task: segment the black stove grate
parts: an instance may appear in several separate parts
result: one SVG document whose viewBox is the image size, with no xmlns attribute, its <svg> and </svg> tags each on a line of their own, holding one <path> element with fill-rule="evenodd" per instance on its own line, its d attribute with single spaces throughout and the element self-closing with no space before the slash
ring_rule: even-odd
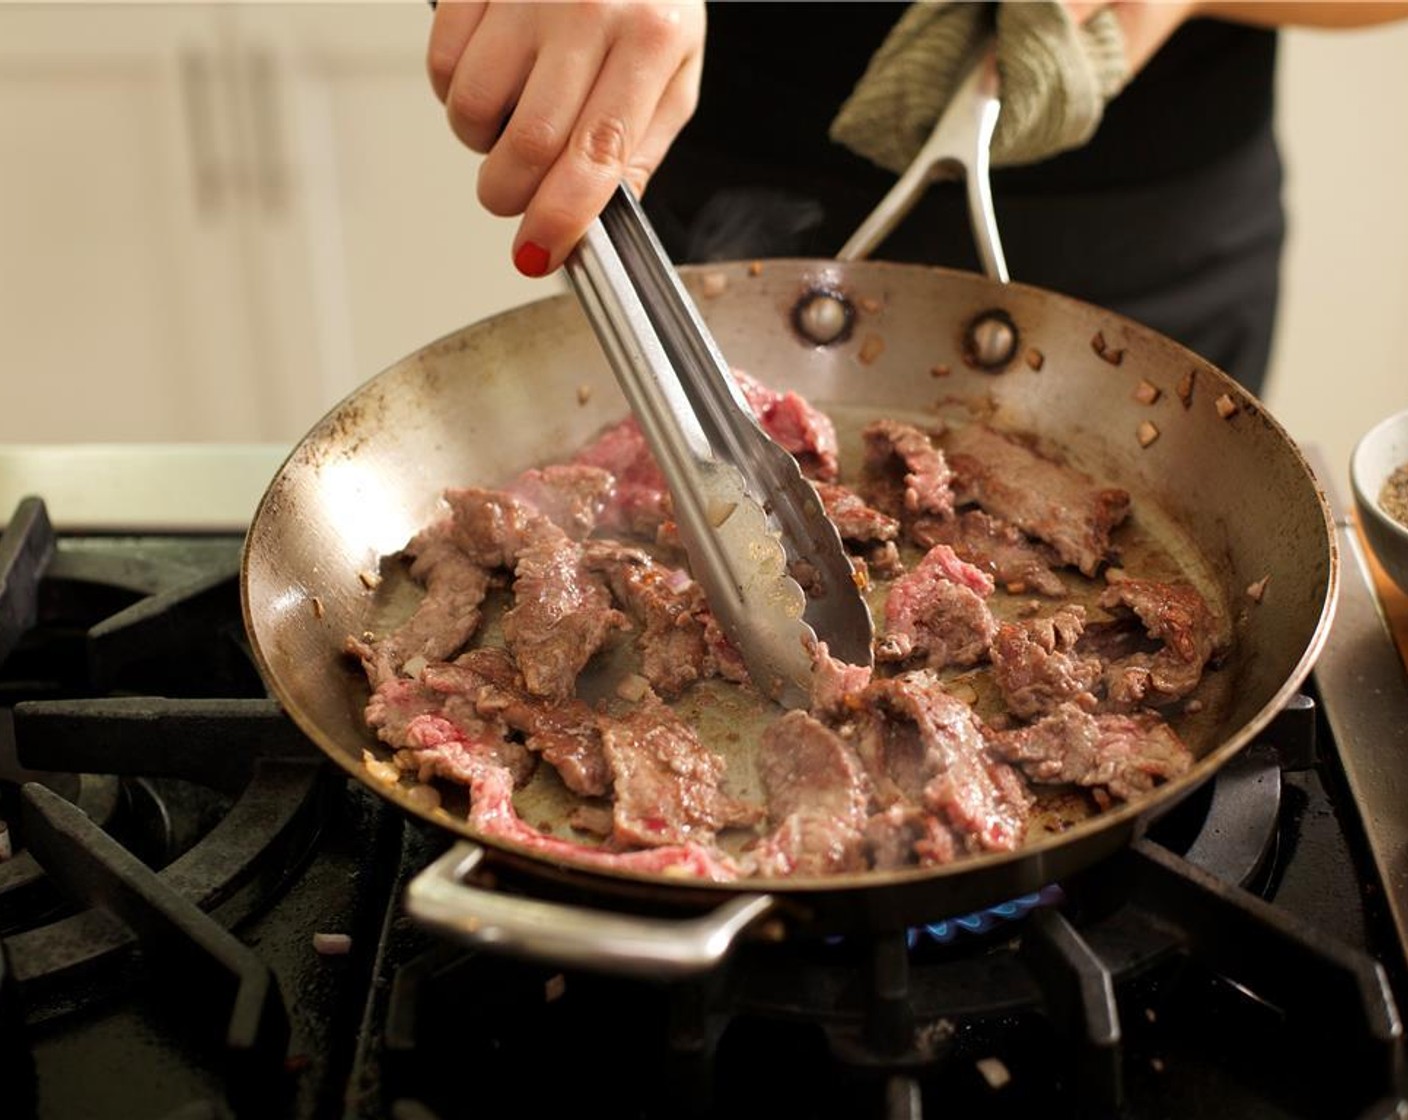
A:
<svg viewBox="0 0 1408 1120">
<path fill-rule="evenodd" d="M 55 537 L 40 501 L 16 510 L 0 542 L 0 805 L 17 855 L 0 863 L 0 1076 L 7 1117 L 440 1119 L 474 1112 L 603 1112 L 628 1117 L 1056 1115 L 1297 1117 L 1397 1115 L 1404 1099 L 1400 1025 L 1383 969 L 1375 962 L 1372 888 L 1338 823 L 1334 766 L 1316 751 L 1316 706 L 1299 697 L 1263 738 L 1125 853 L 994 923 L 949 916 L 949 940 L 902 931 L 838 942 L 744 942 L 717 973 L 693 984 L 657 985 L 534 966 L 458 949 L 408 924 L 399 903 L 405 883 L 440 853 L 445 839 L 330 770 L 267 697 L 243 642 L 236 537 Z M 314 933 L 350 934 L 346 956 L 318 956 Z"/>
<path fill-rule="evenodd" d="M 18 1101 L 40 1116 L 80 1113 L 106 1100 L 93 1115 L 125 1115 L 159 1100 L 219 1103 L 212 1115 L 290 1115 L 309 1065 L 325 1078 L 342 1076 L 328 1060 L 327 1027 L 298 1022 L 302 993 L 285 991 L 288 976 L 306 978 L 317 971 L 311 936 L 305 931 L 294 968 L 276 976 L 271 953 L 245 944 L 266 914 L 298 891 L 349 791 L 267 696 L 244 648 L 237 589 L 238 538 L 75 538 L 56 542 L 41 502 L 25 501 L 0 539 L 0 637 L 7 655 L 0 700 L 0 806 L 14 854 L 0 864 L 0 1034 L 3 1038 L 6 1111 Z M 125 1053 L 157 1056 L 109 1094 L 61 1067 L 84 1053 L 96 1068 Z M 356 865 L 328 887 L 348 897 L 307 917 L 334 920 L 356 907 Z M 108 1008 L 147 1005 L 128 1038 L 102 1026 Z M 384 903 L 384 882 L 371 895 Z"/>
</svg>

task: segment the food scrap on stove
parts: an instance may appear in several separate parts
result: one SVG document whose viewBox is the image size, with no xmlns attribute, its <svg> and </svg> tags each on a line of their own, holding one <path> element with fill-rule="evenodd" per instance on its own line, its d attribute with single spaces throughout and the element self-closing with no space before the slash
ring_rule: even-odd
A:
<svg viewBox="0 0 1408 1120">
<path fill-rule="evenodd" d="M 864 459 L 844 478 L 832 418 L 801 397 L 738 374 L 739 390 L 767 432 L 797 458 L 846 544 L 878 618 L 875 669 L 838 662 L 821 643 L 814 652 L 810 710 L 781 713 L 754 690 L 676 544 L 668 490 L 634 417 L 618 422 L 561 461 L 524 471 L 497 489 L 469 486 L 445 492 L 444 514 L 409 540 L 399 559 L 422 593 L 413 612 L 389 632 L 346 639 L 370 684 L 365 721 L 389 754 L 364 753 L 369 775 L 418 793 L 411 803 L 447 813 L 438 791 L 455 792 L 472 830 L 562 862 L 638 873 L 707 878 L 813 876 L 944 864 L 969 855 L 1016 850 L 1039 828 L 1041 791 L 1099 809 L 1144 795 L 1188 770 L 1193 756 L 1170 722 L 1203 708 L 1194 690 L 1231 645 L 1229 627 L 1189 579 L 1142 571 L 1119 552 L 1132 499 L 1027 441 L 977 420 L 921 427 L 900 418 L 875 417 L 860 430 Z M 700 689 L 724 689 L 753 713 L 775 713 L 750 747 L 757 796 L 741 796 L 730 787 L 729 763 L 685 712 Z M 561 836 L 523 820 L 514 791 L 543 781 L 569 799 Z M 609 654 L 625 666 L 589 697 L 582 687 Z"/>
</svg>

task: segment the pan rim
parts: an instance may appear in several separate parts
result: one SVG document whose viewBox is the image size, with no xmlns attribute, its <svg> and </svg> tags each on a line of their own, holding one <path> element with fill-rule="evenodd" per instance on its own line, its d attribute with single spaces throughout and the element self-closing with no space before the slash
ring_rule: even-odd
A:
<svg viewBox="0 0 1408 1120">
<path fill-rule="evenodd" d="M 453 345 L 470 332 L 538 307 L 572 300 L 571 294 L 554 294 L 455 328 L 368 378 L 341 399 L 297 441 L 274 474 L 257 505 L 241 551 L 240 590 L 243 621 L 253 657 L 262 680 L 300 730 L 351 777 L 410 814 L 458 838 L 484 847 L 489 853 L 527 862 L 541 874 L 583 885 L 621 883 L 668 890 L 681 900 L 726 894 L 770 894 L 788 898 L 923 886 L 976 877 L 996 869 L 1041 860 L 1049 853 L 1069 851 L 1079 840 L 1128 831 L 1133 834 L 1194 792 L 1255 739 L 1301 688 L 1326 644 L 1338 602 L 1341 559 L 1333 514 L 1322 486 L 1298 445 L 1254 395 L 1199 355 L 1147 327 L 1093 304 L 1036 286 L 1013 282 L 1002 286 L 1098 314 L 1179 349 L 1193 368 L 1212 371 L 1237 393 L 1238 406 L 1254 411 L 1287 449 L 1316 500 L 1324 530 L 1326 581 L 1314 628 L 1288 676 L 1261 708 L 1197 761 L 1188 773 L 1140 797 L 1077 822 L 1068 830 L 1032 839 L 1014 851 L 965 855 L 948 864 L 821 876 L 716 880 L 588 866 L 545 855 L 514 842 L 480 834 L 447 813 L 426 810 L 374 779 L 305 709 L 267 659 L 249 596 L 257 532 L 278 500 L 287 474 L 348 406 L 415 356 Z M 840 262 L 808 258 L 777 258 L 761 262 L 763 268 L 793 269 L 806 278 L 831 279 L 841 275 L 934 274 L 991 284 L 986 278 L 952 268 L 887 261 Z M 680 267 L 685 280 L 700 280 L 710 274 L 757 276 L 758 261 L 730 261 Z"/>
</svg>

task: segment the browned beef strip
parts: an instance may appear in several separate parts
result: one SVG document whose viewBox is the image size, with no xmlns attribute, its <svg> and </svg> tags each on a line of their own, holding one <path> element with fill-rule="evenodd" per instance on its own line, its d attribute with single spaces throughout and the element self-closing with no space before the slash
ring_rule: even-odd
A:
<svg viewBox="0 0 1408 1120">
<path fill-rule="evenodd" d="M 860 707 L 859 696 L 870 683 L 873 670 L 868 666 L 857 666 L 832 658 L 826 642 L 818 642 L 813 653 L 811 687 L 811 711 L 816 715 L 844 719 Z"/>
<path fill-rule="evenodd" d="M 469 784 L 477 766 L 485 762 L 504 767 L 512 776 L 516 786 L 524 784 L 533 773 L 535 759 L 525 746 L 504 737 L 502 728 L 481 721 L 479 733 L 469 733 L 462 727 L 436 715 L 421 715 L 412 720 L 408 726 L 409 746 L 396 754 L 396 765 L 402 769 L 414 769 L 422 783 L 436 777 L 462 784 Z"/>
<path fill-rule="evenodd" d="M 977 509 L 969 509 L 952 518 L 922 518 L 908 525 L 909 537 L 926 550 L 940 543 L 951 546 L 957 556 L 991 575 L 996 582 L 1019 594 L 1031 592 L 1053 597 L 1063 597 L 1069 592 L 1060 578 L 1051 568 L 1060 560 L 1050 548 L 1029 538 L 1015 526 Z"/>
<path fill-rule="evenodd" d="M 397 763 L 402 769 L 418 769 L 423 781 L 434 775 L 461 782 L 471 760 L 487 761 L 505 767 L 520 785 L 531 775 L 535 759 L 522 744 L 508 740 L 503 722 L 481 716 L 475 704 L 473 690 L 426 677 L 424 673 L 421 679 L 390 677 L 372 694 L 366 709 L 366 720 L 379 739 L 398 750 Z"/>
<path fill-rule="evenodd" d="M 512 776 L 502 767 L 481 764 L 475 769 L 471 787 L 470 825 L 482 835 L 507 841 L 549 858 L 590 867 L 636 873 L 694 877 L 720 881 L 736 879 L 740 873 L 739 865 L 714 847 L 694 842 L 656 847 L 646 851 L 617 852 L 546 835 L 522 821 L 512 804 Z"/>
<path fill-rule="evenodd" d="M 500 720 L 514 731 L 525 736 L 526 748 L 540 754 L 556 769 L 567 788 L 589 798 L 603 796 L 610 790 L 611 772 L 604 753 L 598 715 L 590 705 L 575 699 L 555 703 L 528 693 L 521 677 L 504 651 L 485 648 L 468 652 L 449 668 L 433 667 L 425 672 L 428 679 L 435 680 L 440 673 L 458 672 L 467 690 L 472 690 L 477 711 L 487 718 Z"/>
<path fill-rule="evenodd" d="M 576 676 L 612 630 L 625 625 L 625 617 L 611 607 L 610 594 L 600 580 L 583 569 L 581 545 L 525 500 L 503 491 L 463 488 L 446 491 L 451 517 L 418 535 L 407 548 L 413 552 L 436 546 L 446 535 L 469 561 L 484 568 L 513 569 L 515 606 L 506 613 L 503 623 L 506 642 L 516 657 L 530 693 L 563 700 L 573 692 Z"/>
<path fill-rule="evenodd" d="M 1131 800 L 1190 769 L 1193 757 L 1172 728 L 1154 713 L 1093 715 L 1068 702 L 1030 726 L 994 733 L 989 737 L 993 752 L 1017 765 L 1034 783 L 1073 784 L 1106 790 L 1114 799 Z"/>
<path fill-rule="evenodd" d="M 836 526 L 839 534 L 845 542 L 885 542 L 897 540 L 900 530 L 899 521 L 868 505 L 860 495 L 844 485 L 832 483 L 817 483 L 816 489 L 828 516 Z"/>
<path fill-rule="evenodd" d="M 953 833 L 960 851 L 1015 850 L 1024 838 L 1032 800 L 1012 767 L 992 756 L 987 748 L 982 724 L 967 704 L 946 692 L 940 679 L 931 671 L 923 670 L 871 683 L 862 698 L 867 710 L 858 721 L 857 747 L 884 807 L 902 801 L 938 814 Z"/>
<path fill-rule="evenodd" d="M 705 641 L 710 653 L 705 668 L 705 676 L 718 676 L 735 683 L 746 683 L 750 681 L 749 673 L 741 655 L 725 634 L 712 612 L 706 612 L 703 616 L 705 631 Z"/>
<path fill-rule="evenodd" d="M 758 754 L 758 773 L 767 795 L 769 820 L 776 823 L 795 813 L 819 813 L 858 828 L 864 823 L 870 795 L 869 781 L 853 747 L 832 729 L 804 711 L 789 711 L 763 731 Z"/>
<path fill-rule="evenodd" d="M 1223 623 L 1192 584 L 1120 578 L 1102 592 L 1099 605 L 1112 610 L 1124 607 L 1135 614 L 1145 626 L 1148 637 L 1164 643 L 1154 652 L 1137 652 L 1109 664 L 1106 673 L 1107 698 L 1118 709 L 1166 704 L 1188 695 L 1197 685 L 1208 660 L 1226 642 Z"/>
<path fill-rule="evenodd" d="M 877 869 L 894 869 L 912 865 L 935 866 L 952 862 L 958 853 L 953 833 L 939 817 L 925 809 L 898 802 L 869 818 L 863 832 L 866 849 L 871 866 Z"/>
<path fill-rule="evenodd" d="M 616 601 L 622 605 L 638 626 L 642 673 L 658 693 L 668 698 L 678 695 L 686 686 L 706 676 L 715 665 L 706 642 L 704 616 L 707 607 L 702 590 L 685 572 L 656 563 L 646 552 L 613 541 L 592 541 L 585 544 L 584 559 L 587 569 L 604 575 Z"/>
<path fill-rule="evenodd" d="M 546 533 L 554 537 L 563 534 L 538 509 L 525 500 L 504 491 L 473 487 L 447 489 L 444 496 L 450 510 L 449 518 L 433 525 L 412 539 L 406 551 L 414 555 L 424 547 L 423 537 L 447 532 L 465 555 L 484 568 L 513 569 L 519 554 Z"/>
<path fill-rule="evenodd" d="M 1012 523 L 1024 532 L 1050 544 L 1061 559 L 1092 577 L 1110 552 L 1110 534 L 1127 516 L 1130 498 L 1125 490 L 1100 486 L 1080 471 L 1042 456 L 1020 442 L 977 422 L 948 432 L 944 445 L 954 476 L 954 489 L 960 504 L 976 503 L 989 513 Z"/>
<path fill-rule="evenodd" d="M 614 492 L 600 513 L 599 525 L 612 530 L 650 538 L 670 516 L 670 503 L 667 485 L 636 419 L 632 416 L 609 427 L 571 459 L 574 464 L 598 467 L 609 472 L 615 480 Z"/>
<path fill-rule="evenodd" d="M 603 468 L 582 464 L 552 464 L 540 469 L 536 468 L 525 471 L 508 486 L 509 492 L 534 506 L 575 541 L 583 539 L 591 534 L 602 511 L 613 494 L 615 483 L 613 476 Z"/>
<path fill-rule="evenodd" d="M 380 639 L 348 638 L 346 651 L 359 657 L 372 689 L 404 672 L 415 677 L 420 664 L 450 657 L 475 635 L 482 617 L 481 607 L 495 575 L 463 552 L 456 540 L 452 520 L 447 518 L 419 534 L 405 551 L 412 559 L 408 574 L 426 589 L 413 614 L 393 632 Z"/>
<path fill-rule="evenodd" d="M 793 710 L 763 731 L 758 760 L 759 774 L 767 795 L 769 819 L 775 830 L 753 850 L 759 874 L 775 876 L 830 874 L 863 869 L 866 865 L 862 840 L 869 799 L 869 780 L 853 748 L 835 732 L 808 714 Z"/>
<path fill-rule="evenodd" d="M 449 658 L 472 637 L 481 620 L 481 605 L 498 569 L 513 569 L 524 550 L 563 538 L 563 532 L 524 497 L 506 492 L 473 487 L 448 489 L 444 494 L 450 512 L 415 535 L 402 552 L 412 560 L 408 574 L 427 589 L 412 617 L 390 635 L 375 643 L 348 642 L 348 650 L 361 656 L 373 688 L 411 662 L 432 662 Z M 555 472 L 552 477 L 566 486 L 570 478 L 587 479 L 586 468 L 574 468 L 576 475 Z M 605 475 L 592 469 L 589 474 L 599 483 Z M 548 472 L 537 472 L 545 480 Z"/>
<path fill-rule="evenodd" d="M 733 374 L 764 431 L 777 443 L 795 457 L 806 477 L 822 481 L 832 481 L 838 476 L 838 444 L 834 426 L 830 418 L 793 391 L 778 392 L 740 371 L 732 370 Z"/>
<path fill-rule="evenodd" d="M 994 590 L 991 579 L 977 568 L 958 559 L 950 547 L 937 544 L 913 569 L 893 582 L 886 604 L 884 632 L 876 645 L 876 656 L 879 661 L 900 662 L 921 656 L 928 668 L 976 664 L 986 653 L 998 626 L 983 598 Z"/>
<path fill-rule="evenodd" d="M 725 767 L 724 760 L 703 746 L 693 729 L 657 698 L 651 696 L 627 715 L 603 722 L 603 746 L 614 777 L 614 841 L 622 847 L 650 847 L 691 842 L 712 845 L 718 829 L 755 824 L 761 818 L 761 807 L 726 796 L 720 787 Z"/>
<path fill-rule="evenodd" d="M 627 619 L 612 606 L 611 595 L 602 581 L 584 567 L 582 544 L 572 541 L 544 519 L 536 540 L 519 554 L 513 588 L 515 604 L 503 617 L 503 634 L 531 693 L 559 701 L 572 696 L 578 674 L 613 630 L 627 628 Z"/>
<path fill-rule="evenodd" d="M 872 474 L 883 474 L 897 459 L 903 466 L 903 505 L 906 512 L 936 514 L 942 517 L 952 516 L 954 508 L 954 497 L 951 485 L 953 476 L 942 450 L 935 446 L 929 434 L 909 424 L 883 418 L 868 424 L 862 431 L 865 447 L 865 469 Z"/>
<path fill-rule="evenodd" d="M 1098 702 L 1093 692 L 1105 669 L 1099 658 L 1081 656 L 1075 649 L 1084 629 L 1085 611 L 1079 604 L 1060 607 L 1051 615 L 1013 623 L 1000 623 L 990 651 L 994 677 L 1010 713 L 1025 720 L 1047 713 L 1068 700 L 1087 710 L 1094 710 Z"/>
<path fill-rule="evenodd" d="M 852 560 L 853 567 L 859 572 L 862 588 L 872 571 L 879 578 L 892 579 L 900 575 L 905 569 L 897 546 L 894 541 L 872 543 L 864 551 L 863 556 Z"/>
</svg>

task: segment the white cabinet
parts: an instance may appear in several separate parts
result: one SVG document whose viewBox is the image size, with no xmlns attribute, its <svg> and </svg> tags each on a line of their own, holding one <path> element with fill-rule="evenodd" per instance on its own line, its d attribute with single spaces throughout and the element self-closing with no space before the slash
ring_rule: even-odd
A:
<svg viewBox="0 0 1408 1120">
<path fill-rule="evenodd" d="M 475 157 L 455 142 L 425 79 L 423 57 L 430 16 L 424 4 L 113 5 L 0 5 L 0 354 L 0 441 L 290 441 L 347 391 L 405 353 L 468 321 L 561 290 L 558 282 L 527 282 L 508 263 L 513 223 L 487 217 L 474 200 Z"/>
</svg>

